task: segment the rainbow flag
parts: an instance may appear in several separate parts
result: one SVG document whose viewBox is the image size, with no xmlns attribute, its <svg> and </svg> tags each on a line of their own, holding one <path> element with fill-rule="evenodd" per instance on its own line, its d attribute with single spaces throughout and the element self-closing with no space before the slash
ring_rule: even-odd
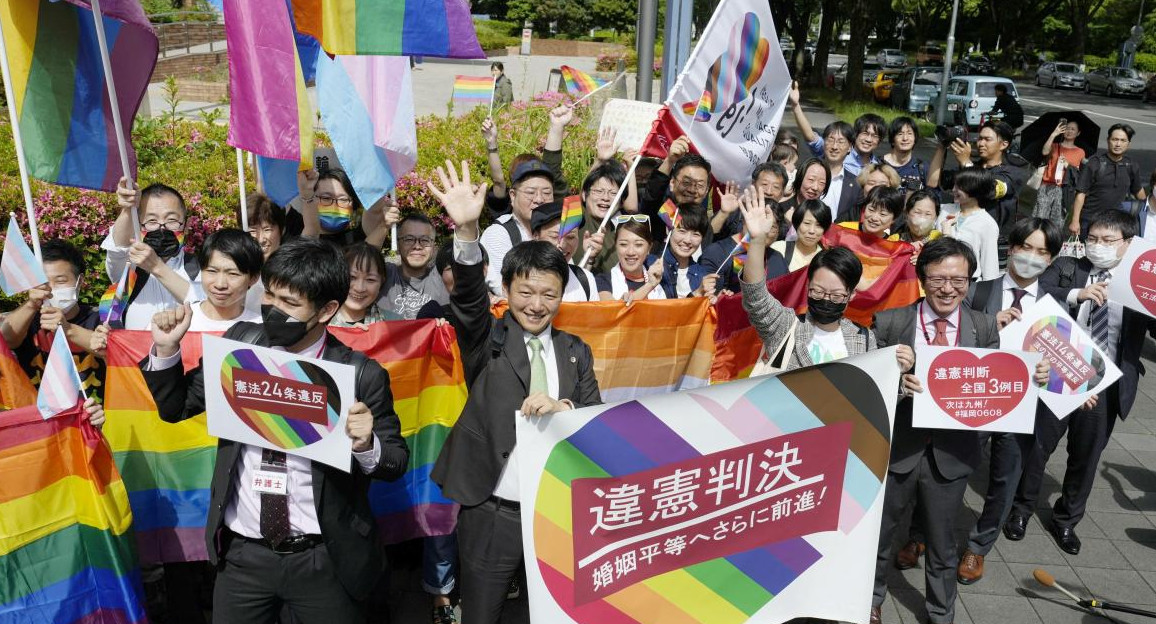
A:
<svg viewBox="0 0 1156 624">
<path fill-rule="evenodd" d="M 680 222 L 679 213 L 679 209 L 672 199 L 668 198 L 659 209 L 658 215 L 666 225 L 668 229 L 674 230 Z"/>
<path fill-rule="evenodd" d="M 488 102 L 492 97 L 495 81 L 492 77 L 477 77 L 458 75 L 454 79 L 453 100 L 465 103 L 481 103 Z"/>
<path fill-rule="evenodd" d="M 114 192 L 120 176 L 136 177 L 136 156 L 132 146 L 131 127 L 157 61 L 158 41 L 138 0 L 105 0 L 101 2 L 104 27 L 131 172 L 122 171 L 91 5 L 84 0 L 7 0 L 0 4 L 0 21 L 10 63 L 12 83 L 7 92 L 13 98 L 30 175 L 52 183 Z"/>
<path fill-rule="evenodd" d="M 586 95 L 607 84 L 610 81 L 594 77 L 587 73 L 564 64 L 561 68 L 562 77 L 568 92 L 582 96 Z"/>
<path fill-rule="evenodd" d="M 101 297 L 98 306 L 99 317 L 102 324 L 114 325 L 123 321 L 124 315 L 127 305 L 127 300 L 135 287 L 137 277 L 137 273 L 133 265 L 127 262 L 119 280 L 109 286 Z"/>
<path fill-rule="evenodd" d="M 14 354 L 5 341 L 0 340 L 0 412 L 35 405 L 37 400 L 37 391 Z"/>
<path fill-rule="evenodd" d="M 100 433 L 90 426 L 79 403 L 54 419 L 43 420 L 35 406 L 0 413 L 0 472 L 6 476 L 0 482 L 0 567 L 0 622 L 98 623 L 146 623 L 139 572 L 136 568 L 132 530 L 133 519 L 126 490 Z"/>
<path fill-rule="evenodd" d="M 694 121 L 704 122 L 711 120 L 711 110 L 713 102 L 713 94 L 709 91 L 704 91 L 697 105 L 693 102 L 687 102 L 682 105 L 683 112 L 689 115 L 693 115 Z"/>
<path fill-rule="evenodd" d="M 84 400 L 83 384 L 62 326 L 58 326 L 54 335 L 51 349 L 41 379 L 37 400 L 37 407 L 42 417 L 46 419 L 54 417 L 75 406 L 79 400 L 82 404 Z"/>
<path fill-rule="evenodd" d="M 911 259 L 915 249 L 910 244 L 898 241 L 888 241 L 866 233 L 836 225 L 828 229 L 822 240 L 822 247 L 843 246 L 857 254 L 863 265 L 863 280 L 875 280 L 871 286 L 863 290 L 858 290 L 849 303 L 845 316 L 860 325 L 869 326 L 876 312 L 908 305 L 921 298 L 920 285 Z"/>
<path fill-rule="evenodd" d="M 468 0 L 291 0 L 297 30 L 314 37 L 330 55 L 344 55 L 423 56 L 472 59 L 485 58 L 473 25 Z"/>
<path fill-rule="evenodd" d="M 750 242 L 750 238 L 749 234 L 744 234 L 744 236 L 731 252 L 732 266 L 734 273 L 737 275 L 741 274 L 747 258 Z"/>
<path fill-rule="evenodd" d="M 9 222 L 3 252 L 0 258 L 0 289 L 9 296 L 26 291 L 48 282 L 43 266 L 23 237 L 15 216 L 13 214 Z"/>
<path fill-rule="evenodd" d="M 229 51 L 230 118 L 227 144 L 259 155 L 298 163 L 299 171 L 313 167 L 313 113 L 307 94 L 303 70 L 289 11 L 284 0 L 224 0 L 224 11 L 227 43 Z"/>
<path fill-rule="evenodd" d="M 564 198 L 558 234 L 559 238 L 565 237 L 569 233 L 581 227 L 584 217 L 584 209 L 580 195 L 572 195 Z"/>
</svg>

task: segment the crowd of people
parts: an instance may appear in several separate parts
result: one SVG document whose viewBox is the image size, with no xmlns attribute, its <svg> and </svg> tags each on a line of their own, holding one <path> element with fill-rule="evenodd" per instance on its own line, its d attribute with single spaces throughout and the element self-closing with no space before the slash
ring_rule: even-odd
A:
<svg viewBox="0 0 1156 624">
<path fill-rule="evenodd" d="M 154 346 L 141 366 L 162 420 L 176 422 L 205 411 L 203 372 L 182 370 L 180 340 L 189 331 L 223 332 L 227 338 L 357 366 L 357 390 L 345 433 L 353 440 L 352 472 L 343 472 L 291 455 L 220 440 L 206 534 L 210 563 L 165 564 L 162 576 L 170 622 L 203 622 L 201 595 L 215 576 L 211 609 L 219 621 L 362 621 L 373 616 L 384 564 L 367 498 L 369 480 L 401 477 L 409 460 L 384 370 L 325 331 L 398 319 L 443 318 L 457 330 L 470 395 L 433 469 L 433 478 L 461 508 L 456 535 L 426 538 L 422 545 L 422 586 L 431 595 L 433 624 L 457 622 L 451 595 L 458 595 L 464 622 L 498 622 L 504 610 L 519 608 L 522 538 L 513 414 L 552 414 L 601 402 L 591 350 L 580 338 L 552 327 L 561 303 L 739 295 L 762 342 L 766 370 L 791 370 L 894 345 L 903 381 L 888 470 L 871 621 L 880 622 L 889 566 L 925 565 L 927 613 L 934 624 L 953 622 L 958 584 L 980 580 L 985 557 L 998 537 L 1021 540 L 1037 504 L 1044 465 L 1067 432 L 1069 461 L 1049 531 L 1064 552 L 1079 554 L 1077 533 L 1099 459 L 1116 420 L 1126 417 L 1136 395 L 1140 348 L 1150 320 L 1108 299 L 1106 286 L 1133 236 L 1156 235 L 1147 209 L 1138 216 L 1118 209 L 1127 193 L 1146 200 L 1136 165 L 1125 155 L 1134 130 L 1121 123 L 1108 130 L 1106 151 L 1088 158 L 1072 143 L 1080 130 L 1073 122 L 1057 127 L 1043 153 L 1049 159 L 1033 217 L 1016 216 L 1023 176 L 1005 159 L 1015 131 L 1002 121 L 985 122 L 974 145 L 961 139 L 938 145 L 929 163 L 913 154 L 921 136 L 915 120 L 865 114 L 851 124 L 837 120 L 816 133 L 803 110 L 795 87 L 788 102 L 803 141 L 784 131 L 749 180 L 712 182 L 712 164 L 680 136 L 661 160 L 618 151 L 613 131 L 601 133 L 587 175 L 572 193 L 560 169 L 571 107 L 553 109 L 543 150 L 502 162 L 497 150 L 499 130 L 489 119 L 480 128 L 488 148 L 489 182 L 479 182 L 467 163 L 445 163 L 429 187 L 455 228 L 443 243 L 428 215 L 402 211 L 387 199 L 365 207 L 339 168 L 299 173 L 299 196 L 285 207 L 258 193 L 248 198 L 248 232 L 230 228 L 211 233 L 195 253 L 184 249 L 187 209 L 179 192 L 162 184 L 118 188 L 120 213 L 101 246 L 112 281 L 130 266 L 134 276 L 120 328 L 150 331 Z M 998 348 L 999 331 L 1046 293 L 1063 303 L 1123 371 L 1123 379 L 1061 421 L 1039 403 L 1036 435 L 913 429 L 912 396 L 923 388 L 913 371 L 916 344 Z M 2 334 L 34 381 L 39 380 L 54 329 L 64 327 L 88 391 L 101 396 L 109 329 L 93 307 L 77 302 L 86 268 L 83 253 L 63 240 L 42 245 L 48 281 L 3 319 Z M 908 248 L 924 297 L 910 306 L 879 312 L 870 328 L 846 319 L 847 303 L 870 284 L 857 254 L 827 242 L 834 227 Z M 961 554 L 952 532 L 969 478 L 989 441 L 991 474 L 982 513 Z M 806 270 L 806 314 L 800 315 L 770 294 L 765 282 L 797 270 Z M 1086 258 L 1061 257 L 1065 233 L 1084 237 Z M 582 223 L 563 223 L 566 199 L 582 203 Z M 396 235 L 397 261 L 387 261 L 382 247 Z M 895 535 L 909 509 L 914 511 L 909 536 Z M 509 311 L 495 319 L 490 307 L 502 299 Z M 283 475 L 272 489 L 256 476 Z M 98 406 L 89 405 L 96 424 L 104 417 Z M 1074 185 L 1070 207 L 1062 188 Z M 1041 362 L 1037 383 L 1049 375 Z"/>
</svg>

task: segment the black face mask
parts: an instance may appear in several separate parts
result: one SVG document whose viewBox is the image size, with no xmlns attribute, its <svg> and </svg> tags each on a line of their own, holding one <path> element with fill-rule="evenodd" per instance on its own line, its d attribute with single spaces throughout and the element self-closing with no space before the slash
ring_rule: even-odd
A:
<svg viewBox="0 0 1156 624">
<path fill-rule="evenodd" d="M 307 335 L 310 329 L 308 322 L 297 320 L 275 306 L 268 304 L 263 304 L 261 308 L 264 330 L 270 346 L 288 347 L 298 343 Z"/>
<path fill-rule="evenodd" d="M 847 302 L 839 303 L 834 303 L 826 299 L 819 299 L 808 297 L 808 314 L 815 323 L 822 324 L 827 324 L 837 322 L 842 318 L 847 307 Z"/>
<path fill-rule="evenodd" d="M 181 243 L 174 232 L 162 227 L 154 231 L 146 232 L 144 237 L 143 242 L 153 249 L 159 257 L 166 260 L 177 256 L 180 251 Z"/>
</svg>

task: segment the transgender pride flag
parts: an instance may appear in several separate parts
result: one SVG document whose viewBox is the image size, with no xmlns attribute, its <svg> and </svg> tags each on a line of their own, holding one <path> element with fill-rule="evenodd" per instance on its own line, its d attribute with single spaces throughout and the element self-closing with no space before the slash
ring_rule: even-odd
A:
<svg viewBox="0 0 1156 624">
<path fill-rule="evenodd" d="M 16 220 L 13 214 L 10 219 L 2 256 L 0 260 L 0 288 L 9 296 L 29 290 L 48 281 L 47 277 L 40 262 L 24 239 Z"/>
<path fill-rule="evenodd" d="M 37 406 L 42 418 L 48 419 L 74 408 L 79 400 L 83 400 L 83 385 L 62 327 L 58 325 L 41 380 L 37 401 Z"/>
</svg>

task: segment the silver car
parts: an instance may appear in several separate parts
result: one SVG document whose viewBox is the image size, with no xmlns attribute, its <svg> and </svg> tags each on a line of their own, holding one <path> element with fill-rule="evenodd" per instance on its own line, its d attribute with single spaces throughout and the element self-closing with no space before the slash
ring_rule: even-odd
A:
<svg viewBox="0 0 1156 624">
<path fill-rule="evenodd" d="M 881 49 L 876 56 L 876 60 L 885 68 L 890 68 L 897 67 L 901 68 L 906 66 L 907 62 L 905 54 L 900 49 Z"/>
<path fill-rule="evenodd" d="M 1142 96 L 1145 88 L 1145 82 L 1135 70 L 1122 67 L 1104 67 L 1087 73 L 1084 88 L 1085 93 L 1102 92 L 1109 97 L 1116 95 L 1125 95 Z"/>
<path fill-rule="evenodd" d="M 1076 64 L 1063 62 L 1045 62 L 1036 71 L 1035 82 L 1036 86 L 1049 86 L 1053 88 L 1071 88 L 1082 89 L 1085 85 L 1085 77 Z"/>
</svg>

